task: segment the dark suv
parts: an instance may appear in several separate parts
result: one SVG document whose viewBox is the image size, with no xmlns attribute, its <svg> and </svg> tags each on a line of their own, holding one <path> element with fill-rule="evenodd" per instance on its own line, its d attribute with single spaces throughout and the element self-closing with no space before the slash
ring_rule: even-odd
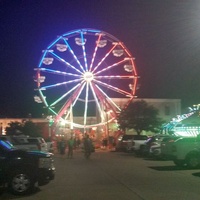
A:
<svg viewBox="0 0 200 200">
<path fill-rule="evenodd" d="M 39 186 L 46 184 L 51 180 L 53 180 L 55 175 L 55 168 L 53 162 L 52 154 L 39 151 L 29 151 L 18 149 L 14 147 L 8 142 L 0 140 L 0 186 L 8 185 L 9 190 L 13 193 L 20 195 L 25 194 L 31 192 L 34 187 L 36 182 L 37 182 Z"/>
</svg>

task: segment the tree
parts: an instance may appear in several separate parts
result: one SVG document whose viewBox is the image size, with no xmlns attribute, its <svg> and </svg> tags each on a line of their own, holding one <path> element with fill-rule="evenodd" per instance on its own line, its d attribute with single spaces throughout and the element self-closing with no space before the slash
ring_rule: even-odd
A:
<svg viewBox="0 0 200 200">
<path fill-rule="evenodd" d="M 31 121 L 27 121 L 24 123 L 23 130 L 23 134 L 26 135 L 30 136 L 31 137 L 40 137 L 42 136 L 40 127 L 36 125 L 36 124 Z"/>
<path fill-rule="evenodd" d="M 122 110 L 118 117 L 118 122 L 122 130 L 129 129 L 133 129 L 137 132 L 138 136 L 143 131 L 147 131 L 158 132 L 163 122 L 158 116 L 158 110 L 154 107 L 146 102 L 142 100 L 140 101 L 136 101 L 132 103 L 130 103 L 126 109 Z"/>
<path fill-rule="evenodd" d="M 17 122 L 13 122 L 9 123 L 9 127 L 6 127 L 6 134 L 11 136 L 16 135 L 26 135 L 32 137 L 40 137 L 42 136 L 40 127 L 39 127 L 31 121 L 26 121 L 23 123 Z"/>
<path fill-rule="evenodd" d="M 23 131 L 22 132 L 23 127 L 22 123 L 18 122 L 11 122 L 7 128 L 6 126 L 6 131 L 7 135 L 11 135 L 9 136 L 16 135 L 21 135 Z"/>
</svg>

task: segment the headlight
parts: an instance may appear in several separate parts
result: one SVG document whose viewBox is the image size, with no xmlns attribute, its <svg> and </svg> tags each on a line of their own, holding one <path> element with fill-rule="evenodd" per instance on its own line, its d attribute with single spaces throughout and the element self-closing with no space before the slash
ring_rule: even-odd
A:
<svg viewBox="0 0 200 200">
<path fill-rule="evenodd" d="M 49 168 L 53 167 L 53 159 L 51 158 L 39 158 L 39 168 Z"/>
</svg>

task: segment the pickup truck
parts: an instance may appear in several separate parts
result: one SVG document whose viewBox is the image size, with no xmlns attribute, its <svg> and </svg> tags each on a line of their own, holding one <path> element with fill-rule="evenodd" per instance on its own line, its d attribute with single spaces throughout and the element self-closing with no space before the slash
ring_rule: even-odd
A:
<svg viewBox="0 0 200 200">
<path fill-rule="evenodd" d="M 28 137 L 24 136 L 15 136 L 1 135 L 0 138 L 0 140 L 7 141 L 8 141 L 12 144 L 17 148 L 19 149 L 30 150 L 39 150 L 39 148 L 37 144 L 30 143 L 28 140 Z"/>
<path fill-rule="evenodd" d="M 29 193 L 32 191 L 36 183 L 38 183 L 38 186 L 44 185 L 48 183 L 49 181 L 54 179 L 55 175 L 55 170 L 53 158 L 53 154 L 39 151 L 28 151 L 16 148 L 11 144 L 7 141 L 0 140 L 0 186 L 4 187 L 7 186 L 10 192 L 14 193 L 12 194 L 23 195 Z"/>
<path fill-rule="evenodd" d="M 177 140 L 170 144 L 170 148 L 168 151 L 168 158 L 174 162 L 177 166 L 186 166 L 190 168 L 196 168 L 200 166 L 200 138 L 198 137 L 184 137 L 177 139 Z"/>
</svg>

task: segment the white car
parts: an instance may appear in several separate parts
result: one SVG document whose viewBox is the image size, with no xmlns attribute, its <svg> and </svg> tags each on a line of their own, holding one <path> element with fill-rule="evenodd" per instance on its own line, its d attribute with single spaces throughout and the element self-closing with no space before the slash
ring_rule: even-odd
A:
<svg viewBox="0 0 200 200">
<path fill-rule="evenodd" d="M 154 157 L 158 157 L 161 156 L 161 144 L 156 144 L 151 146 L 149 151 L 150 155 Z"/>
<path fill-rule="evenodd" d="M 134 151 L 137 155 L 139 152 L 142 144 L 143 145 L 145 143 L 148 138 L 146 135 L 135 135 L 132 141 L 132 146 L 131 147 L 132 151 Z"/>
<path fill-rule="evenodd" d="M 38 147 L 38 145 L 31 143 L 29 143 L 28 138 L 27 136 L 13 136 L 1 135 L 0 138 L 2 140 L 6 142 L 12 143 L 11 144 L 15 147 L 19 149 L 30 150 L 36 150 L 40 149 Z"/>
<path fill-rule="evenodd" d="M 40 137 L 30 137 L 26 139 L 28 140 L 30 144 L 36 144 L 38 146 L 39 150 L 44 152 L 48 152 L 48 147 L 46 141 L 45 142 L 44 138 Z"/>
<path fill-rule="evenodd" d="M 54 153 L 54 142 L 47 142 L 46 141 L 47 145 L 48 152 L 53 153 Z"/>
</svg>

